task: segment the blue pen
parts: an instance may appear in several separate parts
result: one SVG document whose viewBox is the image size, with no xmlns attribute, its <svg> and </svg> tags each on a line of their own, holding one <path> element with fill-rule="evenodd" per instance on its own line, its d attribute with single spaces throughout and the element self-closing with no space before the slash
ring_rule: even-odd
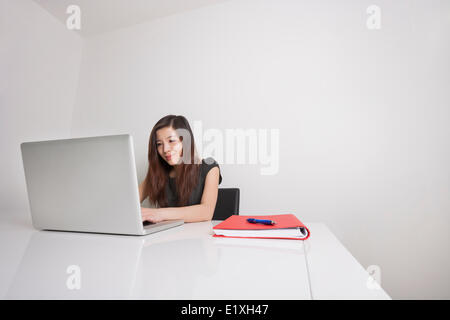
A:
<svg viewBox="0 0 450 320">
<path fill-rule="evenodd" d="M 266 220 L 250 218 L 246 220 L 250 223 L 259 223 L 267 225 L 272 225 L 276 224 L 276 222 L 272 220 Z"/>
</svg>

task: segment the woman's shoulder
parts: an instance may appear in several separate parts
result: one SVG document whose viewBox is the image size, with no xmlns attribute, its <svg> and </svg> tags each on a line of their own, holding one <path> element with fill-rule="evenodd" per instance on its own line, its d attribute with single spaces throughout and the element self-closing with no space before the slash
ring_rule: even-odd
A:
<svg viewBox="0 0 450 320">
<path fill-rule="evenodd" d="M 213 166 L 217 165 L 218 167 L 218 164 L 216 160 L 212 157 L 209 157 L 202 159 L 202 165 L 205 166 Z"/>
<path fill-rule="evenodd" d="M 202 175 L 205 179 L 208 173 L 212 168 L 217 167 L 219 168 L 219 185 L 222 180 L 221 172 L 220 171 L 220 167 L 217 161 L 212 157 L 208 157 L 204 159 L 202 159 L 202 168 L 201 166 Z"/>
</svg>

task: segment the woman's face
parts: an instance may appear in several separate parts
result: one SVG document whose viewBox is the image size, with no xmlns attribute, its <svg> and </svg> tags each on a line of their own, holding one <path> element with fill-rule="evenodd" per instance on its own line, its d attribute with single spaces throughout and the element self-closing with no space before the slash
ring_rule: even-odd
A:
<svg viewBox="0 0 450 320">
<path fill-rule="evenodd" d="M 179 164 L 182 156 L 182 143 L 179 138 L 176 132 L 173 128 L 169 127 L 165 127 L 160 129 L 156 131 L 156 140 L 157 150 L 161 157 L 171 166 Z"/>
</svg>

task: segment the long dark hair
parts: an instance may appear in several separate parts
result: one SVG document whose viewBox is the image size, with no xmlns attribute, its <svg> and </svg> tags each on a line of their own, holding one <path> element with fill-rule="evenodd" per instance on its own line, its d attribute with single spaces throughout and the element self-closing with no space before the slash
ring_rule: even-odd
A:
<svg viewBox="0 0 450 320">
<path fill-rule="evenodd" d="M 168 205 L 165 187 L 168 183 L 169 173 L 172 168 L 158 153 L 156 141 L 156 131 L 162 128 L 169 127 L 173 128 L 180 137 L 182 144 L 182 161 L 177 165 L 175 165 L 176 180 L 176 189 L 178 201 L 177 206 L 186 206 L 189 200 L 190 195 L 197 184 L 201 161 L 197 154 L 195 146 L 194 137 L 190 126 L 186 118 L 180 115 L 167 115 L 157 122 L 150 133 L 148 151 L 148 156 L 149 166 L 144 185 L 144 195 L 148 196 L 150 201 L 162 207 L 167 207 Z"/>
</svg>

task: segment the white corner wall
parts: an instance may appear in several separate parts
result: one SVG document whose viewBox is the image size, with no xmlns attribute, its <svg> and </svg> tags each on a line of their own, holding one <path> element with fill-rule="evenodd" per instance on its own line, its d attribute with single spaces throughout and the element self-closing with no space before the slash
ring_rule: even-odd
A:
<svg viewBox="0 0 450 320">
<path fill-rule="evenodd" d="M 434 0 L 396 1 L 381 0 L 376 3 L 382 10 L 382 29 L 370 32 L 366 27 L 366 9 L 373 2 L 345 1 L 234 0 L 83 39 L 32 1 L 22 0 L 1 0 L 0 6 L 0 143 L 2 154 L 0 189 L 0 207 L 2 211 L 28 209 L 25 184 L 19 146 L 23 141 L 129 132 L 134 136 L 139 180 L 145 175 L 148 135 L 155 122 L 166 114 L 184 114 L 191 122 L 202 121 L 203 129 L 280 129 L 279 173 L 272 176 L 260 176 L 260 166 L 221 164 L 224 186 L 238 186 L 241 190 L 241 214 L 294 212 L 303 222 L 323 222 L 329 227 L 364 267 L 380 265 L 382 286 L 395 299 L 427 298 L 450 299 L 450 293 L 450 176 L 450 90 L 450 2 Z"/>
<path fill-rule="evenodd" d="M 450 72 L 450 36 L 449 3 L 440 1 L 376 1 L 382 12 L 382 29 L 369 31 L 366 26 L 368 1 L 310 1 L 238 0 L 203 8 L 87 38 L 78 96 L 72 124 L 72 135 L 77 136 L 110 134 L 128 132 L 134 135 L 139 181 L 145 176 L 148 135 L 155 122 L 166 114 L 184 114 L 191 122 L 202 121 L 203 129 L 280 129 L 280 168 L 277 175 L 260 176 L 260 166 L 221 164 L 224 185 L 241 187 L 241 214 L 294 212 L 303 222 L 323 222 L 329 227 L 364 267 L 380 265 L 382 286 L 394 298 L 450 298 L 450 238 L 450 199 L 449 195 L 450 159 L 449 94 Z"/>
<path fill-rule="evenodd" d="M 0 142 L 2 157 L 0 169 L 0 207 L 2 211 L 28 210 L 28 203 L 20 147 L 21 142 L 63 138 L 70 137 L 70 128 L 81 60 L 83 39 L 34 2 L 29 0 L 0 0 Z"/>
</svg>

